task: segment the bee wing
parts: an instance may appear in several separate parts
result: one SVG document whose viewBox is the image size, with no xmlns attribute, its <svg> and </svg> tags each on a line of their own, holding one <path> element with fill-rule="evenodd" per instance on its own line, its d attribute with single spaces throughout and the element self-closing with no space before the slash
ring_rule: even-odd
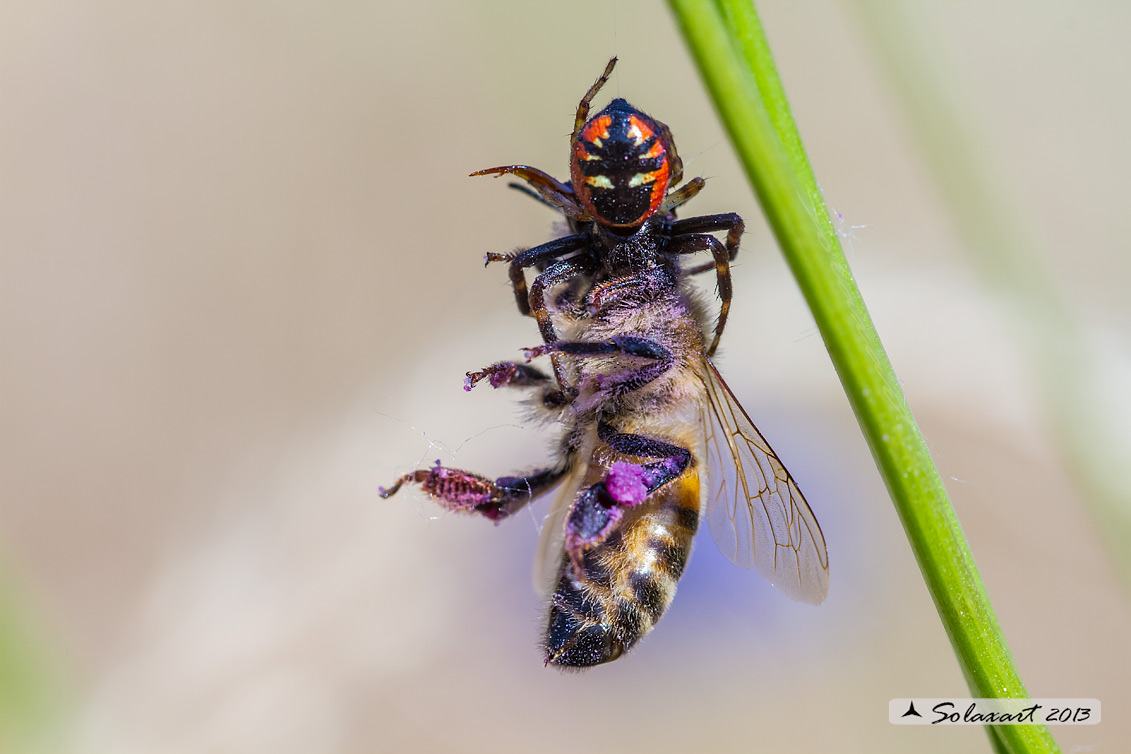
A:
<svg viewBox="0 0 1131 754">
<path fill-rule="evenodd" d="M 791 599 L 818 605 L 826 597 L 828 584 L 828 559 L 825 541 L 818 523 L 796 484 L 712 364 L 704 358 L 702 373 L 707 396 L 702 412 L 708 474 L 707 518 L 714 539 L 725 555 L 743 569 L 754 566 L 761 575 Z"/>
<path fill-rule="evenodd" d="M 573 503 L 581 480 L 585 473 L 585 463 L 577 462 L 574 468 L 560 484 L 556 497 L 544 521 L 535 557 L 533 580 L 536 591 L 545 595 L 552 594 L 556 587 L 563 561 L 566 519 Z"/>
</svg>

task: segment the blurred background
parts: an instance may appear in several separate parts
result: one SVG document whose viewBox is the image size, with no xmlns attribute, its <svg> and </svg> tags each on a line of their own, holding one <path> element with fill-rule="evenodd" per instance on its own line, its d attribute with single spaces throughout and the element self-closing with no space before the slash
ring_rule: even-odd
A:
<svg viewBox="0 0 1131 754">
<path fill-rule="evenodd" d="M 886 721 L 890 697 L 970 695 L 909 548 L 814 325 L 769 233 L 665 7 L 646 2 L 169 2 L 7 3 L 0 10 L 0 747 L 15 751 L 136 752 L 550 751 L 989 751 L 981 728 L 897 728 Z M 1131 610 L 1105 495 L 1129 477 L 1131 347 L 1126 224 L 1131 10 L 1119 3 L 903 3 L 899 20 L 850 2 L 759 3 L 796 118 L 861 289 L 943 475 L 1020 671 L 1033 697 L 1099 697 L 1103 724 L 1053 729 L 1065 751 L 1114 751 L 1131 739 Z M 562 231 L 552 212 L 472 170 L 522 161 L 563 177 L 576 101 L 614 53 L 622 60 L 598 104 L 620 95 L 671 126 L 689 173 L 710 179 L 689 213 L 740 212 L 748 221 L 719 368 L 805 490 L 829 540 L 830 596 L 820 608 L 791 603 L 752 573 L 733 568 L 703 535 L 669 614 L 626 659 L 576 676 L 543 668 L 538 648 L 545 610 L 529 576 L 545 504 L 500 525 L 447 515 L 417 496 L 379 500 L 377 487 L 434 460 L 495 475 L 533 467 L 544 460 L 552 433 L 525 424 L 512 395 L 461 391 L 462 374 L 539 342 L 534 321 L 517 316 L 504 268 L 482 269 L 482 253 L 534 245 Z M 985 272 L 977 225 L 957 211 L 937 169 L 968 160 L 1011 216 L 1006 233 L 1048 285 L 1018 289 Z M 940 81 L 976 160 L 927 137 L 912 95 L 932 95 Z M 1069 358 L 1047 358 L 1048 334 L 1032 318 L 1034 292 L 1065 320 Z M 1080 402 L 1058 411 L 1046 364 L 1067 369 Z M 1101 424 L 1070 439 L 1062 417 L 1091 412 Z"/>
</svg>

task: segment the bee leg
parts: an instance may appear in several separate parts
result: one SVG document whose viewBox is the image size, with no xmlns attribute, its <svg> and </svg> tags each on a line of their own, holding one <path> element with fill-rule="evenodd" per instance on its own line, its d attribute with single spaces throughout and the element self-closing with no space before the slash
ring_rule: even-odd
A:
<svg viewBox="0 0 1131 754">
<path fill-rule="evenodd" d="M 668 271 L 655 269 L 603 280 L 592 284 L 581 302 L 584 306 L 584 311 L 593 317 L 607 308 L 610 304 L 618 299 L 631 299 L 635 297 L 646 300 L 651 297 L 653 293 L 670 289 L 675 283 Z"/>
<path fill-rule="evenodd" d="M 674 357 L 671 351 L 654 341 L 635 336 L 616 336 L 607 341 L 559 341 L 523 350 L 528 361 L 541 355 L 558 353 L 576 356 L 594 356 L 621 353 L 648 359 L 651 363 L 618 375 L 609 376 L 601 375 L 595 377 L 596 391 L 599 395 L 614 396 L 637 390 L 664 374 L 674 364 Z"/>
<path fill-rule="evenodd" d="M 585 309 L 589 315 L 596 315 L 607 305 L 610 300 L 632 293 L 646 287 L 648 283 L 639 275 L 632 275 L 603 281 L 593 285 L 585 297 Z"/>
<path fill-rule="evenodd" d="M 622 518 L 625 509 L 642 503 L 654 492 L 683 473 L 691 463 L 691 453 L 687 449 L 638 435 L 617 432 L 612 426 L 602 421 L 598 429 L 599 438 L 618 453 L 629 456 L 660 459 L 653 463 L 639 464 L 619 461 L 612 463 L 605 479 L 585 489 L 573 504 L 566 525 L 565 545 L 576 572 L 582 573 L 582 559 L 586 550 L 606 540 Z"/>
<path fill-rule="evenodd" d="M 514 513 L 558 483 L 567 471 L 569 467 L 541 470 L 522 477 L 503 477 L 493 480 L 473 472 L 443 467 L 438 460 L 433 467 L 410 472 L 400 477 L 390 488 L 379 488 L 379 494 L 384 500 L 392 496 L 406 483 L 417 483 L 424 491 L 445 509 L 463 513 L 478 513 L 497 523 Z"/>
<path fill-rule="evenodd" d="M 481 380 L 488 379 L 493 388 L 508 387 L 534 387 L 545 386 L 540 400 L 547 409 L 558 409 L 572 402 L 573 394 L 549 386 L 550 378 L 539 370 L 526 364 L 518 364 L 511 362 L 499 362 L 478 371 L 467 372 L 464 381 L 464 391 L 470 391 Z"/>
<path fill-rule="evenodd" d="M 541 398 L 543 405 L 549 409 L 558 409 L 572 402 L 573 394 L 557 389 L 550 388 L 548 385 L 550 378 L 539 370 L 528 365 L 509 362 L 500 362 L 478 371 L 465 373 L 464 390 L 469 392 L 481 380 L 488 379 L 493 388 L 508 387 L 531 387 L 546 386 Z"/>
<path fill-rule="evenodd" d="M 571 507 L 567 518 L 564 545 L 576 574 L 583 574 L 582 560 L 585 552 L 594 546 L 605 541 L 622 518 L 625 506 L 613 497 L 605 480 L 582 490 Z"/>
<path fill-rule="evenodd" d="M 511 362 L 499 362 L 477 371 L 470 371 L 466 373 L 464 384 L 464 391 L 470 391 L 479 382 L 484 379 L 488 379 L 492 388 L 498 388 L 506 386 L 515 387 L 527 387 L 540 385 L 551 379 L 540 370 L 526 364 L 518 364 Z"/>
<path fill-rule="evenodd" d="M 692 455 L 688 449 L 639 435 L 617 432 L 608 422 L 602 421 L 598 425 L 598 438 L 612 449 L 623 455 L 659 459 L 655 463 L 641 465 L 642 481 L 646 488 L 647 496 L 665 484 L 681 475 L 691 463 Z M 628 496 L 627 492 L 616 496 L 622 498 Z M 641 498 L 634 502 L 640 502 Z"/>
</svg>

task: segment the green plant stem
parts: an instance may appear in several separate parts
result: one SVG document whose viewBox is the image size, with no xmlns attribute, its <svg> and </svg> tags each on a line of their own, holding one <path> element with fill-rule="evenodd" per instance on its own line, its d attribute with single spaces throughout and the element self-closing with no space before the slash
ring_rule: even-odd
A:
<svg viewBox="0 0 1131 754">
<path fill-rule="evenodd" d="M 856 286 L 803 149 L 755 9 L 749 0 L 668 0 L 789 265 L 807 301 L 903 525 L 927 585 L 975 697 L 1027 697 L 947 494 Z M 998 726 L 989 733 L 997 749 L 1013 752 L 1051 752 L 1059 750 L 1046 728 L 1037 726 Z"/>
<path fill-rule="evenodd" d="M 63 690 L 56 667 L 51 660 L 41 632 L 37 632 L 28 616 L 27 601 L 9 576 L 14 570 L 3 566 L 0 571 L 0 751 L 30 751 L 39 747 L 61 717 L 63 697 Z M 0 566 L 9 565 L 5 559 L 0 559 Z"/>
<path fill-rule="evenodd" d="M 949 208 L 973 269 L 1012 305 L 1022 345 L 1040 389 L 1043 409 L 1062 461 L 1093 518 L 1093 522 L 1127 594 L 1131 594 L 1131 477 L 1116 470 L 1129 468 L 1127 433 L 1117 414 L 1109 411 L 1107 390 L 1095 377 L 1104 370 L 1090 350 L 1075 316 L 1044 262 L 1044 245 L 1019 218 L 1007 198 L 1014 192 L 995 181 L 982 139 L 969 118 L 963 118 L 961 99 L 940 73 L 946 70 L 931 53 L 935 39 L 918 19 L 917 8 L 871 0 L 855 0 L 862 28 L 872 40 L 872 49 L 898 95 L 943 200 Z"/>
</svg>

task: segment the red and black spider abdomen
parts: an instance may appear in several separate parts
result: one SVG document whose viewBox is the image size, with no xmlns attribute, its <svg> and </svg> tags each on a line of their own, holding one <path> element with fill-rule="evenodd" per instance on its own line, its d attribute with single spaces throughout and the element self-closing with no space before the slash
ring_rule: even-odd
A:
<svg viewBox="0 0 1131 754">
<path fill-rule="evenodd" d="M 666 193 L 671 177 L 674 152 L 669 140 L 666 127 L 633 107 L 622 99 L 617 99 L 583 125 L 573 144 L 571 158 L 571 178 L 575 194 L 597 223 L 611 227 L 633 228 L 640 225 L 657 211 Z"/>
</svg>

